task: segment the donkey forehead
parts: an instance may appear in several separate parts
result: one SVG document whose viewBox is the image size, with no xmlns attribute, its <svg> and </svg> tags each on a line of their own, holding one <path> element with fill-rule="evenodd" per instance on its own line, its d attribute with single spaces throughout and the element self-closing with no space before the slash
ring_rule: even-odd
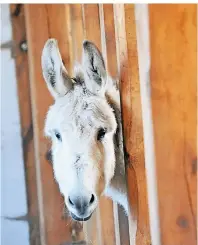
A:
<svg viewBox="0 0 198 245">
<path fill-rule="evenodd" d="M 79 129 L 84 128 L 92 128 L 107 127 L 111 130 L 115 130 L 116 126 L 116 123 L 113 111 L 112 109 L 104 98 L 97 96 L 84 94 L 77 89 L 72 91 L 60 99 L 56 100 L 55 104 L 51 107 L 48 113 L 46 125 L 49 128 L 54 128 L 65 130 L 70 129 L 75 127 Z"/>
</svg>

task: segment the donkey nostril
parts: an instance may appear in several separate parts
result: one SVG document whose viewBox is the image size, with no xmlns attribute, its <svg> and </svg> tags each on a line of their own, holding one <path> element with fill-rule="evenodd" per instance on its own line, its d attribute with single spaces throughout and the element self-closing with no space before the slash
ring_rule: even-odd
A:
<svg viewBox="0 0 198 245">
<path fill-rule="evenodd" d="M 68 199 L 70 204 L 73 205 L 75 204 L 71 201 L 70 196 Z"/>
<path fill-rule="evenodd" d="M 92 204 L 94 202 L 95 198 L 93 194 L 92 195 L 90 200 L 90 204 Z"/>
</svg>

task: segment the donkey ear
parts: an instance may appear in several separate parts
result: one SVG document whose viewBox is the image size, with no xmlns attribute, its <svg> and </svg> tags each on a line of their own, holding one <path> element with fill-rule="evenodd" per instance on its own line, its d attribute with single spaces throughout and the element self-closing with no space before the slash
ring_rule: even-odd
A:
<svg viewBox="0 0 198 245">
<path fill-rule="evenodd" d="M 61 96 L 64 96 L 72 87 L 72 80 L 68 75 L 67 71 L 63 64 L 59 50 L 57 42 L 55 39 L 48 39 L 44 46 L 42 54 L 42 66 L 43 76 L 46 82 L 48 88 L 52 95 L 55 99 Z"/>
<path fill-rule="evenodd" d="M 96 94 L 100 93 L 104 93 L 106 82 L 107 73 L 105 67 L 104 61 L 102 56 L 100 52 L 96 46 L 91 42 L 87 40 L 83 42 L 83 60 L 82 58 L 83 67 L 85 71 L 85 75 L 86 77 L 85 82 L 88 89 L 92 92 Z"/>
</svg>

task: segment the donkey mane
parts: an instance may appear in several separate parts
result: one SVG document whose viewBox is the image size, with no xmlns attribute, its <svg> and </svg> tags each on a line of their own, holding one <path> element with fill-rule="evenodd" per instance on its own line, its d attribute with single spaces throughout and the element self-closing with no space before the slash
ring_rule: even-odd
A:
<svg viewBox="0 0 198 245">
<path fill-rule="evenodd" d="M 111 197 L 111 198 L 122 206 L 127 214 L 128 214 L 128 209 L 127 190 L 126 183 L 125 166 L 125 162 L 123 144 L 122 120 L 121 114 L 119 90 L 116 81 L 111 80 L 113 81 L 111 87 L 110 92 L 109 94 L 107 89 L 107 91 L 106 97 L 107 95 L 107 100 L 112 108 L 114 112 L 115 117 L 117 124 L 117 129 L 114 138 L 115 155 L 116 159 L 115 168 L 115 173 L 110 185 L 106 192 L 106 196 Z M 113 79 L 110 77 L 109 75 L 109 79 Z"/>
</svg>

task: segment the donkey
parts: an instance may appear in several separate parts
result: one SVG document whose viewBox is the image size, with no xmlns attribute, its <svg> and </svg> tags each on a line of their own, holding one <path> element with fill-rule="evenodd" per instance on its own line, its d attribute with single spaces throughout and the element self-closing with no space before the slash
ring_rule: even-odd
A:
<svg viewBox="0 0 198 245">
<path fill-rule="evenodd" d="M 42 66 L 43 76 L 46 82 L 47 86 L 55 101 L 50 107 L 46 117 L 45 126 L 45 135 L 51 138 L 52 142 L 52 158 L 54 175 L 64 199 L 69 212 L 74 220 L 81 221 L 85 221 L 89 219 L 96 208 L 98 204 L 100 196 L 104 194 L 120 204 L 128 214 L 128 208 L 124 160 L 122 132 L 119 91 L 117 84 L 107 73 L 102 55 L 97 47 L 91 42 L 87 40 L 83 42 L 83 46 L 82 63 L 74 66 L 74 77 L 70 77 L 62 61 L 57 42 L 55 39 L 49 39 L 45 44 L 42 53 Z"/>
</svg>

